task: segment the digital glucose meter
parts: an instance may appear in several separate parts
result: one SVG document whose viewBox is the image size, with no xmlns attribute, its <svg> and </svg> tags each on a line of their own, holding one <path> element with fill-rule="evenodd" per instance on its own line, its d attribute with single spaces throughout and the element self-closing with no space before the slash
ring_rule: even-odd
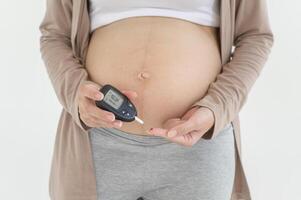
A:
<svg viewBox="0 0 301 200">
<path fill-rule="evenodd" d="M 140 119 L 137 116 L 137 111 L 134 105 L 127 96 L 122 93 L 116 88 L 109 84 L 105 84 L 99 91 L 103 93 L 104 97 L 102 100 L 95 101 L 97 107 L 108 111 L 113 113 L 115 115 L 115 119 L 122 120 L 120 121 L 130 122 L 136 120 L 140 123 L 143 124 L 144 122 Z"/>
</svg>

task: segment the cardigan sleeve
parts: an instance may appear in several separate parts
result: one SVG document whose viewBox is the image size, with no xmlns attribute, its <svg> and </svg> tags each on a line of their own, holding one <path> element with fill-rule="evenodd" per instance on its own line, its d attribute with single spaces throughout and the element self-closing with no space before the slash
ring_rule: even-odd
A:
<svg viewBox="0 0 301 200">
<path fill-rule="evenodd" d="M 269 23 L 266 0 L 237 0 L 234 33 L 234 50 L 232 54 L 231 59 L 228 63 L 224 64 L 221 71 L 217 76 L 214 82 L 210 84 L 206 93 L 201 99 L 194 103 L 191 107 L 199 106 L 209 108 L 214 113 L 215 123 L 203 136 L 204 139 L 211 139 L 217 136 L 220 131 L 237 116 L 242 107 L 246 103 L 247 96 L 259 75 L 267 59 L 274 42 L 274 38 Z"/>
<path fill-rule="evenodd" d="M 87 130 L 89 127 L 84 124 L 79 117 L 77 95 L 80 84 L 88 80 L 88 73 L 79 60 L 73 55 L 71 44 L 71 32 L 72 10 L 72 0 L 47 0 L 46 8 L 46 12 L 42 21 L 39 27 L 41 33 L 40 40 L 40 50 L 42 58 L 52 85 L 55 91 L 57 97 L 60 103 L 63 107 L 73 118 L 78 126 L 83 130 Z"/>
</svg>

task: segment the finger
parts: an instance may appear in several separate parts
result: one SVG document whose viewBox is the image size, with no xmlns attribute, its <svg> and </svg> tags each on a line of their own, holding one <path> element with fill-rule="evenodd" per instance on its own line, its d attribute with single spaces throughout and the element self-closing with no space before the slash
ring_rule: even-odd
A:
<svg viewBox="0 0 301 200">
<path fill-rule="evenodd" d="M 111 122 L 107 122 L 102 120 L 100 120 L 97 118 L 93 116 L 89 116 L 84 120 L 87 121 L 90 125 L 90 127 L 98 127 L 113 128 L 111 127 L 119 128 L 123 125 L 122 121 L 118 120 L 115 120 Z"/>
<path fill-rule="evenodd" d="M 136 98 L 138 97 L 138 96 L 137 92 L 129 90 L 121 90 L 121 92 L 125 95 L 132 101 Z"/>
<path fill-rule="evenodd" d="M 123 124 L 124 123 L 120 120 L 116 120 L 110 123 L 112 124 L 112 125 L 117 128 L 121 128 Z"/>
<path fill-rule="evenodd" d="M 167 135 L 167 129 L 157 128 L 153 128 L 147 132 L 149 133 L 149 134 L 157 136 L 163 137 L 173 142 L 183 146 L 189 147 L 193 145 L 198 138 L 199 137 L 196 132 L 192 135 L 190 134 L 191 132 L 185 135 L 176 136 L 171 138 L 170 139 Z"/>
<path fill-rule="evenodd" d="M 83 86 L 82 91 L 82 95 L 87 98 L 94 100 L 102 100 L 104 96 L 102 92 L 100 91 L 98 90 L 100 90 L 100 86 L 98 86 L 94 84 L 86 84 L 84 85 Z"/>
<path fill-rule="evenodd" d="M 83 114 L 82 116 L 81 114 L 81 118 L 82 120 L 87 126 L 92 127 L 103 127 L 104 124 L 106 124 L 102 121 L 97 120 L 96 118 L 92 116 L 88 116 Z"/>
<path fill-rule="evenodd" d="M 121 128 L 122 124 L 123 124 L 122 121 L 118 120 L 116 120 L 112 122 L 107 122 L 101 121 L 97 122 L 99 123 L 101 127 L 113 128 L 113 127 L 117 128 Z"/>
<path fill-rule="evenodd" d="M 148 130 L 147 131 L 148 134 L 157 136 L 166 137 L 167 139 L 167 129 L 159 128 L 152 128 Z"/>
<path fill-rule="evenodd" d="M 102 127 L 106 127 L 110 128 L 114 127 L 117 128 L 121 128 L 123 124 L 124 123 L 120 120 L 115 120 L 110 122 L 102 120 L 103 119 L 98 119 L 92 116 L 90 117 L 93 117 L 95 119 L 95 123 L 99 125 L 98 126 Z"/>
<path fill-rule="evenodd" d="M 90 127 L 94 128 L 92 127 L 97 127 L 97 124 L 93 121 L 92 121 L 89 119 L 82 119 L 82 120 L 85 124 L 86 126 Z"/>
<path fill-rule="evenodd" d="M 197 143 L 200 138 L 200 137 L 204 134 L 198 131 L 192 131 L 184 135 L 176 136 L 168 139 L 176 143 L 186 147 L 189 147 L 193 146 L 196 142 Z"/>
<path fill-rule="evenodd" d="M 168 129 L 170 129 L 174 127 L 176 127 L 180 124 L 182 124 L 187 121 L 186 120 L 182 120 L 179 118 L 170 118 L 172 119 L 167 119 L 169 120 L 164 121 L 163 128 L 154 128 L 154 127 L 148 130 L 149 133 L 152 134 L 156 133 L 160 135 L 158 136 L 164 136 L 160 134 L 164 134 L 167 138 L 167 133 Z"/>
<path fill-rule="evenodd" d="M 85 107 L 86 110 L 84 111 L 86 112 L 90 115 L 96 117 L 97 120 L 102 120 L 106 122 L 113 122 L 115 119 L 115 115 L 111 112 L 107 111 L 96 106 L 95 102 L 93 100 L 89 100 Z"/>
<path fill-rule="evenodd" d="M 87 101 L 83 101 L 85 105 L 85 113 L 88 113 L 89 116 L 94 118 L 95 119 L 94 122 L 99 124 L 100 125 L 108 127 L 114 127 L 118 128 L 122 127 L 123 123 L 121 120 L 117 120 L 115 119 L 115 115 L 111 112 L 101 109 L 100 108 L 96 106 L 95 101 L 87 98 Z"/>
<path fill-rule="evenodd" d="M 130 90 L 122 90 L 120 91 L 126 95 L 130 96 L 134 98 L 138 96 L 137 92 Z"/>
<path fill-rule="evenodd" d="M 185 122 L 187 120 L 182 120 L 179 118 L 172 118 L 170 119 L 169 119 L 165 121 L 164 122 L 162 126 L 162 128 L 166 129 L 170 129 L 175 126 Z"/>
<path fill-rule="evenodd" d="M 196 123 L 195 125 L 194 120 L 186 120 L 185 122 L 178 125 L 170 129 L 167 134 L 168 137 L 174 137 L 187 134 L 188 133 L 196 129 Z"/>
<path fill-rule="evenodd" d="M 197 143 L 204 134 L 204 132 L 202 131 L 194 130 L 196 131 L 192 131 L 188 134 L 190 134 L 192 139 L 191 138 L 192 142 L 191 145 L 193 145 Z"/>
</svg>

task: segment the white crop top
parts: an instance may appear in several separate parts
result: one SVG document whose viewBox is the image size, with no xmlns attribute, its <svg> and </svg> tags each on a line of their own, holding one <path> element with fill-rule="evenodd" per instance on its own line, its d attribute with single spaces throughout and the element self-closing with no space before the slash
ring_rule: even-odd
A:
<svg viewBox="0 0 301 200">
<path fill-rule="evenodd" d="M 173 17 L 182 19 L 199 24 L 208 26 L 219 27 L 220 22 L 219 9 L 220 8 L 219 4 L 219 0 L 153 0 L 89 0 L 89 12 L 91 24 L 90 29 L 92 31 L 97 28 L 108 24 L 121 19 L 136 16 L 160 16 Z"/>
</svg>

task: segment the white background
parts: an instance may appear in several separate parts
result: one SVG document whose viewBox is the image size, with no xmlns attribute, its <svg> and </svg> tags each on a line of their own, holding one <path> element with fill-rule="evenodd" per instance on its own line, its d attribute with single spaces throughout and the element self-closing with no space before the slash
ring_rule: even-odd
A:
<svg viewBox="0 0 301 200">
<path fill-rule="evenodd" d="M 26 1 L 2 1 L 0 9 L 0 50 L 1 66 L 0 81 L 0 125 L 0 199 L 19 200 L 48 200 L 48 180 L 56 130 L 61 109 L 40 56 L 39 47 L 39 32 L 38 28 L 45 11 L 45 1 L 28 0 Z M 301 200 L 301 144 L 301 108 L 300 104 L 301 100 L 300 87 L 301 59 L 301 23 L 300 0 L 268 0 L 271 25 L 275 35 L 275 43 L 270 57 L 263 70 L 261 75 L 251 91 L 247 102 L 241 111 L 242 151 L 242 158 L 254 200 Z"/>
</svg>

